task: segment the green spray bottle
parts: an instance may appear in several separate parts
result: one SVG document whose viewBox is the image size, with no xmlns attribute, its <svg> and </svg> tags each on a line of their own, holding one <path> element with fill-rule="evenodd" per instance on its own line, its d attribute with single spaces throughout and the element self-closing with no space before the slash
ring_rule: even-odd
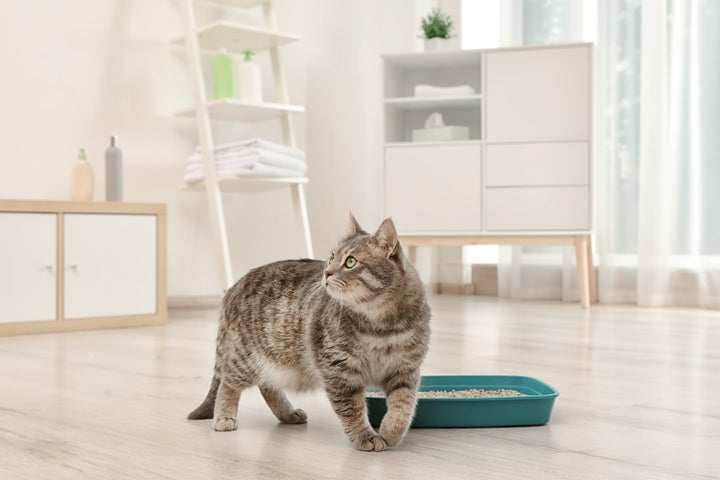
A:
<svg viewBox="0 0 720 480">
<path fill-rule="evenodd" d="M 231 98 L 235 98 L 235 78 L 232 57 L 228 54 L 226 49 L 222 49 L 212 60 L 213 88 L 213 99 Z"/>
</svg>

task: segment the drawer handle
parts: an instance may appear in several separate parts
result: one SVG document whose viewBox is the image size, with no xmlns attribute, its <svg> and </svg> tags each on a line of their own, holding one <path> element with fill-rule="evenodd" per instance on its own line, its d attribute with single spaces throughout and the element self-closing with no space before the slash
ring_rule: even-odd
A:
<svg viewBox="0 0 720 480">
<path fill-rule="evenodd" d="M 53 273 L 54 271 L 54 266 L 52 265 L 44 265 L 37 270 L 40 272 L 44 272 Z"/>
<path fill-rule="evenodd" d="M 76 264 L 72 264 L 65 267 L 65 270 L 68 270 L 76 273 L 78 272 L 78 268 Z"/>
</svg>

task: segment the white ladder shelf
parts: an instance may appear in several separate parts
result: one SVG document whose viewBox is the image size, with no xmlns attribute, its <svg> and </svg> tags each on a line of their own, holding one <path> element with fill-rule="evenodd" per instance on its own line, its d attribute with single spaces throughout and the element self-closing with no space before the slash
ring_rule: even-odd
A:
<svg viewBox="0 0 720 480">
<path fill-rule="evenodd" d="M 293 147 L 297 147 L 291 114 L 305 111 L 303 107 L 289 104 L 287 89 L 278 50 L 281 45 L 300 39 L 294 35 L 278 31 L 271 0 L 213 0 L 209 2 L 226 7 L 248 8 L 262 5 L 265 24 L 264 28 L 223 21 L 218 21 L 199 28 L 196 21 L 194 0 L 184 0 L 185 36 L 175 42 L 185 42 L 189 68 L 193 83 L 195 103 L 194 108 L 177 111 L 176 116 L 195 116 L 202 153 L 205 176 L 204 182 L 191 188 L 202 188 L 206 191 L 210 220 L 221 283 L 224 289 L 231 287 L 235 280 L 232 270 L 222 198 L 222 191 L 254 191 L 267 188 L 290 187 L 292 191 L 292 199 L 299 237 L 304 239 L 308 258 L 314 258 L 304 188 L 308 180 L 304 177 L 279 178 L 273 177 L 243 177 L 223 178 L 217 176 L 211 120 L 220 120 L 247 123 L 277 118 L 281 123 L 284 144 Z M 259 103 L 245 102 L 235 99 L 208 100 L 200 61 L 201 49 L 216 49 L 223 46 L 231 53 L 237 53 L 245 49 L 269 51 L 274 79 L 276 103 L 263 102 Z"/>
</svg>

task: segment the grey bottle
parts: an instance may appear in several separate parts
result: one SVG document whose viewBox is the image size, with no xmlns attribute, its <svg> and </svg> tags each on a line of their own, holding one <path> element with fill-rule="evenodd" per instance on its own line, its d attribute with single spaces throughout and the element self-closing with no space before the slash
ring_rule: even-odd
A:
<svg viewBox="0 0 720 480">
<path fill-rule="evenodd" d="M 122 152 L 118 146 L 118 136 L 111 136 L 110 143 L 105 152 L 106 201 L 123 201 L 123 196 L 122 156 Z"/>
</svg>

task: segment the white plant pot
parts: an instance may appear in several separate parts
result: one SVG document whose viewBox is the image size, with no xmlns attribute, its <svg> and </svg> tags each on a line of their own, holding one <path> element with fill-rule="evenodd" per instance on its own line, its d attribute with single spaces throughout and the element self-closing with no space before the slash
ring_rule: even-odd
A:
<svg viewBox="0 0 720 480">
<path fill-rule="evenodd" d="M 439 51 L 448 50 L 449 46 L 449 39 L 441 38 L 437 38 L 426 39 L 424 40 L 425 44 L 425 51 Z"/>
</svg>

